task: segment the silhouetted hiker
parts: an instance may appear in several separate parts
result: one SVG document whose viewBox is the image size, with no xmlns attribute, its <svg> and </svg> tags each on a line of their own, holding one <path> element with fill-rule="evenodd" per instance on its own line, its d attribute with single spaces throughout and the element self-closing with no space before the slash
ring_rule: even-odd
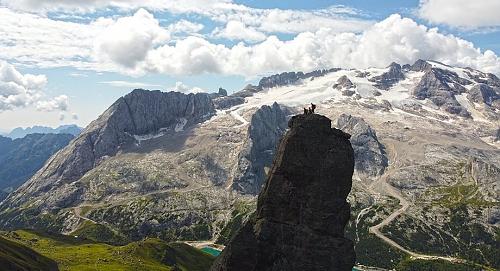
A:
<svg viewBox="0 0 500 271">
<path fill-rule="evenodd" d="M 315 114 L 314 113 L 316 106 L 315 104 L 311 103 L 311 114 Z"/>
<path fill-rule="evenodd" d="M 308 109 L 307 108 L 303 108 L 304 112 L 303 114 L 308 114 Z"/>
</svg>

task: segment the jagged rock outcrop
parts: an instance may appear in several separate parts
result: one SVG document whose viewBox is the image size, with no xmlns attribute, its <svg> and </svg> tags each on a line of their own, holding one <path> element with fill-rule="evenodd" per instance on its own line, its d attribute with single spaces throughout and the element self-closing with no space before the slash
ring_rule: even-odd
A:
<svg viewBox="0 0 500 271">
<path fill-rule="evenodd" d="M 245 98 L 237 96 L 229 95 L 231 96 L 226 96 L 214 98 L 213 101 L 214 105 L 216 109 L 227 109 L 237 105 L 243 104 L 245 102 Z"/>
<path fill-rule="evenodd" d="M 495 75 L 491 73 L 486 73 L 470 68 L 466 68 L 464 72 L 467 76 L 473 80 L 478 83 L 486 84 L 494 88 L 500 88 L 500 79 Z"/>
<path fill-rule="evenodd" d="M 363 174 L 374 177 L 382 174 L 388 165 L 388 160 L 382 144 L 378 140 L 375 130 L 372 128 L 361 118 L 345 114 L 341 114 L 337 120 L 337 127 L 351 135 L 350 141 L 354 149 L 355 161 L 356 161 L 355 166 L 357 172 Z"/>
<path fill-rule="evenodd" d="M 219 88 L 218 93 L 220 96 L 226 96 L 228 95 L 227 90 L 223 88 Z"/>
<path fill-rule="evenodd" d="M 332 86 L 333 88 L 338 90 L 342 90 L 342 95 L 347 96 L 351 96 L 355 94 L 355 91 L 350 90 L 356 87 L 355 83 L 354 85 L 351 80 L 345 75 L 339 78 L 336 83 Z"/>
<path fill-rule="evenodd" d="M 262 78 L 259 82 L 258 88 L 262 89 L 269 88 L 287 85 L 293 84 L 302 79 L 317 77 L 333 72 L 340 70 L 336 68 L 325 70 L 317 70 L 310 72 L 306 73 L 300 72 L 285 72 L 280 74 L 276 74 L 271 76 Z"/>
<path fill-rule="evenodd" d="M 219 87 L 218 92 L 212 93 L 209 94 L 210 98 L 215 99 L 228 96 L 227 90 L 222 88 L 220 88 Z"/>
<path fill-rule="evenodd" d="M 18 206 L 24 202 L 30 200 L 30 196 L 36 196 L 49 191 L 54 187 L 66 187 L 65 193 L 52 196 L 56 206 L 64 207 L 73 202 L 78 200 L 83 191 L 82 188 L 71 184 L 97 165 L 106 157 L 115 155 L 124 145 L 135 142 L 134 135 L 142 135 L 157 132 L 161 129 L 172 130 L 181 122 L 187 126 L 203 121 L 215 113 L 215 108 L 208 94 L 201 93 L 188 95 L 176 92 L 165 92 L 137 89 L 120 98 L 97 119 L 90 124 L 76 139 L 50 159 L 46 165 L 29 181 L 0 205 L 2 209 L 11 206 Z"/>
<path fill-rule="evenodd" d="M 464 117 L 470 117 L 470 113 L 463 107 L 458 102 L 454 96 L 465 92 L 467 90 L 460 84 L 470 84 L 470 82 L 461 78 L 455 73 L 439 69 L 430 69 L 424 74 L 419 82 L 412 91 L 412 94 L 418 99 L 422 100 L 427 98 L 437 106 L 441 107 L 446 111 L 452 114 L 455 114 Z"/>
<path fill-rule="evenodd" d="M 419 72 L 426 71 L 430 70 L 432 67 L 433 66 L 426 61 L 421 59 L 418 59 L 412 66 L 411 64 L 410 70 Z"/>
<path fill-rule="evenodd" d="M 250 270 L 257 270 L 261 271 L 272 270 L 306 271 L 311 270 L 351 270 L 356 260 L 352 242 L 344 237 L 344 228 L 350 216 L 350 206 L 345 200 L 351 188 L 354 165 L 354 154 L 349 140 L 349 135 L 337 129 L 331 127 L 331 121 L 324 116 L 313 114 L 294 116 L 289 123 L 290 129 L 281 141 L 272 169 L 265 186 L 259 196 L 256 213 L 240 230 L 227 246 L 211 268 L 212 271 L 233 270 L 243 271 Z"/>
<path fill-rule="evenodd" d="M 393 62 L 388 66 L 389 70 L 386 72 L 378 76 L 369 79 L 369 81 L 375 82 L 374 86 L 380 89 L 387 90 L 401 80 L 405 79 L 404 73 L 402 71 L 401 65 L 398 64 Z"/>
<path fill-rule="evenodd" d="M 252 96 L 263 89 L 258 86 L 255 86 L 251 84 L 248 84 L 241 90 L 230 95 L 229 97 L 239 97 L 244 98 Z"/>
<path fill-rule="evenodd" d="M 275 151 L 287 127 L 286 109 L 282 109 L 276 102 L 271 106 L 264 105 L 253 114 L 248 131 L 248 143 L 245 149 L 240 155 L 237 171 L 234 178 L 232 187 L 237 191 L 244 194 L 258 194 L 266 178 L 266 174 L 265 170 L 271 166 Z"/>
<path fill-rule="evenodd" d="M 500 93 L 499 95 L 500 90 L 495 91 L 495 89 L 487 85 L 483 84 L 477 84 L 468 91 L 467 97 L 471 102 L 476 103 L 483 103 L 497 108 L 500 109 Z"/>
<path fill-rule="evenodd" d="M 339 90 L 343 89 L 348 89 L 356 87 L 355 86 L 349 78 L 345 75 L 343 75 L 336 81 L 338 82 L 331 87 L 338 89 Z"/>
</svg>

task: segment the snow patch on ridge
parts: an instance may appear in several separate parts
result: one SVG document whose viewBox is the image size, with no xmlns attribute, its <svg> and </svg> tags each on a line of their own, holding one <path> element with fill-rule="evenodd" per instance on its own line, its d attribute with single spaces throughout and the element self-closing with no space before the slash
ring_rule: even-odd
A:
<svg viewBox="0 0 500 271">
<path fill-rule="evenodd" d="M 473 119 L 473 120 L 477 121 L 488 122 L 480 111 L 478 111 L 472 103 L 468 100 L 466 96 L 467 94 L 464 93 L 459 95 L 455 95 L 455 99 L 459 102 L 459 104 L 467 110 L 471 115 Z"/>
</svg>

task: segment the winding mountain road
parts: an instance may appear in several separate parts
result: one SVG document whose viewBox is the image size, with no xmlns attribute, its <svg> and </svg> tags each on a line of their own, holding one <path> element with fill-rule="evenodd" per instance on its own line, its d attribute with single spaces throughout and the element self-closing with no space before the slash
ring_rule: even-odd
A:
<svg viewBox="0 0 500 271">
<path fill-rule="evenodd" d="M 435 260 L 439 259 L 459 263 L 466 262 L 462 259 L 445 256 L 427 255 L 411 251 L 398 244 L 398 243 L 386 236 L 380 231 L 383 227 L 388 225 L 392 222 L 399 216 L 406 212 L 410 206 L 410 202 L 403 197 L 400 192 L 387 182 L 387 179 L 396 171 L 406 167 L 399 166 L 398 154 L 393 144 L 387 144 L 387 145 L 393 154 L 391 161 L 387 169 L 382 176 L 372 183 L 368 188 L 369 192 L 375 195 L 385 194 L 393 197 L 397 199 L 401 207 L 382 220 L 380 223 L 370 227 L 369 232 L 374 234 L 383 241 L 393 247 L 409 255 L 415 259 Z"/>
</svg>

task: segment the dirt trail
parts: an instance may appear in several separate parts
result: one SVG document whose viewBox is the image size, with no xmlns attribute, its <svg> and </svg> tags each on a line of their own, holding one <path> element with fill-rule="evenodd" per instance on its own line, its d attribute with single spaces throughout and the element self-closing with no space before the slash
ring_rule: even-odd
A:
<svg viewBox="0 0 500 271">
<path fill-rule="evenodd" d="M 413 258 L 431 260 L 441 259 L 453 262 L 464 262 L 464 260 L 452 257 L 421 254 L 409 250 L 403 247 L 385 235 L 379 230 L 388 225 L 399 216 L 406 212 L 406 211 L 410 206 L 410 202 L 403 197 L 400 192 L 388 183 L 387 180 L 395 171 L 406 167 L 400 167 L 400 162 L 398 158 L 398 154 L 394 144 L 385 144 L 388 148 L 388 153 L 392 153 L 393 157 L 390 159 L 391 163 L 385 173 L 368 187 L 368 190 L 374 195 L 380 195 L 382 194 L 391 196 L 399 200 L 400 208 L 393 212 L 378 224 L 370 227 L 369 232 L 374 234 L 383 241 L 395 248 L 409 255 Z"/>
</svg>

